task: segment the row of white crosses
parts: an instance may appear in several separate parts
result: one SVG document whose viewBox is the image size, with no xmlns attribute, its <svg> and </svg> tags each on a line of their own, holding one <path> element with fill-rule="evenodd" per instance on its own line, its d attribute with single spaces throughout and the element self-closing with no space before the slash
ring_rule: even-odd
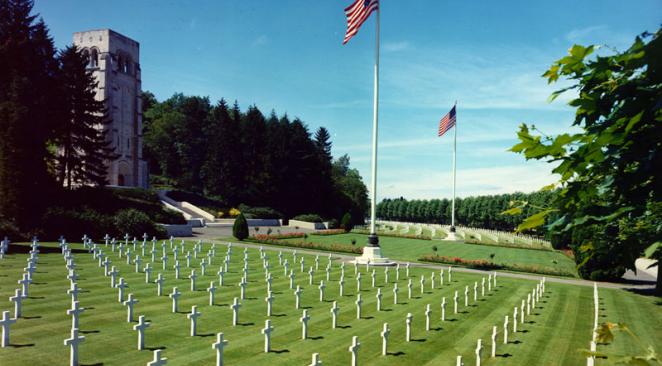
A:
<svg viewBox="0 0 662 366">
<path fill-rule="evenodd" d="M 28 298 L 29 286 L 32 282 L 32 277 L 38 263 L 39 245 L 38 239 L 35 236 L 32 241 L 31 248 L 27 261 L 27 265 L 24 269 L 22 276 L 17 282 L 21 287 L 16 289 L 13 296 L 9 297 L 10 302 L 14 302 L 14 315 L 12 318 L 10 311 L 3 311 L 0 321 L 0 326 L 2 329 L 2 337 L 0 341 L 0 347 L 4 348 L 9 346 L 10 342 L 10 328 L 22 315 L 22 309 L 23 301 Z M 10 242 L 6 236 L 0 243 L 0 259 L 4 257 Z"/>
<path fill-rule="evenodd" d="M 514 306 L 512 316 L 512 322 L 511 324 L 509 315 L 505 315 L 504 319 L 502 335 L 503 345 L 508 344 L 509 334 L 511 326 L 513 334 L 518 333 L 518 322 L 524 325 L 525 315 L 529 316 L 536 305 L 541 299 L 545 290 L 546 278 L 542 278 L 531 292 L 527 294 L 526 300 L 522 299 L 520 306 Z M 491 359 L 496 357 L 498 329 L 498 326 L 493 326 L 491 336 Z M 483 348 L 482 339 L 478 339 L 475 351 L 476 362 L 476 366 L 480 366 L 482 361 L 482 354 Z M 457 366 L 463 365 L 462 356 L 457 356 L 456 363 Z"/>
</svg>

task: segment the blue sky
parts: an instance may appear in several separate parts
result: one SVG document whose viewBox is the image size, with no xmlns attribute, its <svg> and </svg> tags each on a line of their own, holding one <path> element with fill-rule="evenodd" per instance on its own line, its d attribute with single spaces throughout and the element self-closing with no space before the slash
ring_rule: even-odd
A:
<svg viewBox="0 0 662 366">
<path fill-rule="evenodd" d="M 437 121 L 458 101 L 458 195 L 492 194 L 516 191 L 532 191 L 554 180 L 548 164 L 527 161 L 506 150 L 516 142 L 516 127 L 522 122 L 535 123 L 540 129 L 550 134 L 568 131 L 574 114 L 565 104 L 571 96 L 547 104 L 547 96 L 559 86 L 549 85 L 539 76 L 573 44 L 604 44 L 624 50 L 640 32 L 657 30 L 662 20 L 662 2 L 658 0 L 516 1 L 407 1 L 381 0 L 381 46 L 378 198 L 388 197 L 429 198 L 450 197 L 452 134 L 436 138 Z M 59 48 L 71 43 L 72 32 L 108 27 L 140 42 L 143 89 L 153 91 L 161 101 L 177 92 L 239 101 L 242 109 L 253 103 L 267 114 L 271 109 L 304 119 L 312 132 L 323 124 L 333 135 L 333 155 L 349 154 L 354 167 L 358 168 L 369 187 L 372 114 L 372 69 L 374 61 L 374 14 L 347 45 L 341 45 L 345 30 L 344 8 L 351 0 L 305 1 L 164 1 L 36 0 L 35 9 L 47 22 Z"/>
</svg>

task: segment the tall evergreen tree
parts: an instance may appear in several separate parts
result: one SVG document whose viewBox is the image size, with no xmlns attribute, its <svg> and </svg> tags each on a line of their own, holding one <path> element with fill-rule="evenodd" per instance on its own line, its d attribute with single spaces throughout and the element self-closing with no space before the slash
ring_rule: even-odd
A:
<svg viewBox="0 0 662 366">
<path fill-rule="evenodd" d="M 64 110 L 63 118 L 57 130 L 58 155 L 56 159 L 58 168 L 58 179 L 60 183 L 70 189 L 82 185 L 92 185 L 101 186 L 107 184 L 107 162 L 113 155 L 110 143 L 106 138 L 106 131 L 103 127 L 108 123 L 106 110 L 103 101 L 95 100 L 95 89 L 97 85 L 91 71 L 87 69 L 88 57 L 75 46 L 69 46 L 60 53 L 59 58 L 61 69 L 59 76 Z"/>
<path fill-rule="evenodd" d="M 57 119 L 58 96 L 55 79 L 58 70 L 53 42 L 43 21 L 36 21 L 36 15 L 31 15 L 34 2 L 27 0 L 0 0 L 0 198 L 0 219 L 7 220 L 23 230 L 28 230 L 37 224 L 51 194 L 54 184 L 48 173 L 47 163 L 50 159 L 47 144 L 52 135 L 54 123 Z"/>
</svg>

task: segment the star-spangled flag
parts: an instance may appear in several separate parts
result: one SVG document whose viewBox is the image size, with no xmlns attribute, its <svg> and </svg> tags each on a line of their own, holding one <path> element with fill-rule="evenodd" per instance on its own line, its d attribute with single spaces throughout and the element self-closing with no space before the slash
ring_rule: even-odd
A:
<svg viewBox="0 0 662 366">
<path fill-rule="evenodd" d="M 347 30 L 343 41 L 343 45 L 347 43 L 358 31 L 360 27 L 367 19 L 373 11 L 378 10 L 378 0 L 357 0 L 345 9 L 345 13 L 347 17 Z"/>
<path fill-rule="evenodd" d="M 450 129 L 455 126 L 456 120 L 456 106 L 454 105 L 450 111 L 440 120 L 438 132 L 438 136 L 440 137 L 444 135 Z"/>
</svg>

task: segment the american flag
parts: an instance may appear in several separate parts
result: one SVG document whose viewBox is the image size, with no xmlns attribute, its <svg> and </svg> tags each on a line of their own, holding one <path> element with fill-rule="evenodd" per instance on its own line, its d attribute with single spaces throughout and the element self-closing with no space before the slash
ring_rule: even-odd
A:
<svg viewBox="0 0 662 366">
<path fill-rule="evenodd" d="M 343 44 L 346 44 L 358 31 L 360 27 L 374 10 L 378 10 L 378 0 L 357 0 L 346 8 L 345 11 L 347 18 L 347 30 L 344 39 Z"/>
<path fill-rule="evenodd" d="M 456 120 L 456 106 L 452 106 L 454 107 L 440 120 L 438 134 L 439 137 L 443 136 L 450 129 L 455 126 Z"/>
</svg>

